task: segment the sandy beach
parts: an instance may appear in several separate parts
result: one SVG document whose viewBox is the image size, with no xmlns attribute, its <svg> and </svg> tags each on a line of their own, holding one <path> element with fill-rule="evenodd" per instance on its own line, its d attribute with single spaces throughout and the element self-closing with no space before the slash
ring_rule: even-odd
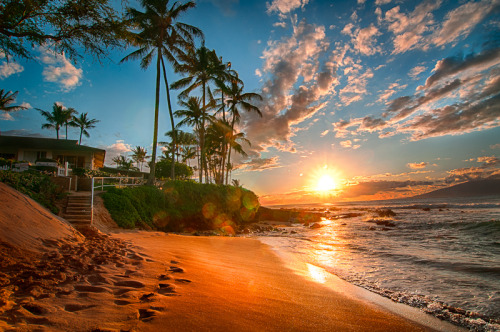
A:
<svg viewBox="0 0 500 332">
<path fill-rule="evenodd" d="M 63 220 L 49 213 L 34 201 L 0 183 L 0 195 L 5 203 L 0 215 L 2 226 L 0 234 L 2 257 L 1 263 L 0 330 L 13 331 L 188 331 L 193 330 L 232 331 L 422 331 L 435 329 L 400 316 L 348 290 L 339 283 L 322 284 L 299 275 L 285 265 L 283 259 L 274 253 L 269 246 L 251 238 L 181 236 L 158 232 L 128 231 L 107 228 L 108 235 L 96 229 L 76 231 Z M 106 219 L 105 211 L 98 211 L 97 226 Z M 440 330 L 454 330 L 450 324 Z"/>
</svg>

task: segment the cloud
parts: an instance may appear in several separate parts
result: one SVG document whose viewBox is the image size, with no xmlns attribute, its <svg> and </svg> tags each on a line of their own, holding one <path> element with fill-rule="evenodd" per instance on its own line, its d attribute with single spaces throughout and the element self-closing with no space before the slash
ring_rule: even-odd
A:
<svg viewBox="0 0 500 332">
<path fill-rule="evenodd" d="M 283 167 L 279 164 L 279 157 L 275 156 L 276 157 L 266 158 L 254 158 L 249 161 L 240 164 L 234 169 L 238 169 L 245 172 L 254 171 L 261 171 L 275 168 L 279 168 Z"/>
<path fill-rule="evenodd" d="M 0 79 L 4 79 L 14 74 L 19 73 L 24 71 L 24 67 L 19 64 L 15 62 L 2 62 L 0 65 Z"/>
<path fill-rule="evenodd" d="M 377 53 L 383 52 L 380 46 L 374 46 L 377 40 L 375 38 L 381 34 L 378 29 L 372 24 L 369 27 L 357 30 L 355 33 L 354 39 L 352 41 L 355 49 L 364 55 L 373 55 Z"/>
<path fill-rule="evenodd" d="M 388 89 L 384 91 L 380 94 L 378 99 L 377 102 L 385 102 L 393 95 L 400 90 L 405 89 L 407 86 L 407 84 L 403 85 L 399 85 L 399 83 L 393 83 L 389 85 Z"/>
<path fill-rule="evenodd" d="M 14 119 L 10 113 L 2 111 L 0 114 L 0 120 L 7 121 L 14 121 Z"/>
<path fill-rule="evenodd" d="M 408 167 L 412 169 L 421 169 L 425 168 L 428 164 L 427 162 L 420 162 L 418 163 L 408 163 L 407 166 Z"/>
<path fill-rule="evenodd" d="M 416 48 L 426 49 L 426 43 L 424 35 L 430 31 L 434 23 L 434 19 L 432 12 L 440 7 L 442 1 L 438 0 L 436 1 L 426 0 L 416 6 L 413 12 L 406 15 L 400 11 L 400 6 L 395 7 L 386 12 L 383 21 L 388 24 L 388 30 L 392 32 L 395 36 L 393 40 L 394 47 L 393 54 L 403 53 Z"/>
<path fill-rule="evenodd" d="M 500 143 L 498 144 L 490 145 L 490 149 L 500 149 Z"/>
<path fill-rule="evenodd" d="M 294 10 L 298 8 L 303 8 L 308 4 L 309 0 L 274 0 L 271 4 L 267 3 L 267 12 L 269 13 L 278 12 L 279 15 L 282 16 L 289 13 Z"/>
<path fill-rule="evenodd" d="M 346 106 L 347 106 L 354 102 L 361 100 L 363 95 L 367 94 L 367 90 L 366 88 L 369 79 L 373 78 L 374 75 L 372 70 L 370 68 L 366 70 L 363 74 L 359 74 L 358 68 L 353 68 L 350 74 L 347 78 L 348 82 L 346 86 L 340 90 L 339 94 L 341 102 Z"/>
<path fill-rule="evenodd" d="M 346 187 L 344 192 L 339 197 L 346 198 L 352 198 L 361 196 L 374 195 L 381 193 L 384 193 L 396 190 L 405 189 L 409 190 L 413 187 L 418 186 L 428 186 L 433 184 L 433 182 L 427 181 L 374 181 L 362 182 L 355 184 Z"/>
<path fill-rule="evenodd" d="M 291 37 L 275 41 L 268 42 L 268 46 L 263 53 L 264 63 L 261 73 L 265 79 L 261 94 L 264 100 L 258 105 L 263 115 L 263 119 L 253 113 L 244 113 L 244 128 L 248 138 L 252 143 L 252 150 L 250 154 L 254 157 L 269 147 L 274 147 L 280 150 L 294 151 L 293 144 L 290 139 L 293 135 L 292 126 L 297 125 L 310 118 L 319 110 L 325 106 L 323 98 L 333 93 L 338 81 L 336 74 L 336 67 L 332 61 L 327 61 L 320 67 L 320 56 L 324 54 L 329 45 L 325 38 L 325 28 L 301 21 L 294 29 Z"/>
<path fill-rule="evenodd" d="M 430 38 L 430 41 L 437 46 L 441 46 L 450 43 L 463 36 L 467 36 L 477 24 L 483 20 L 496 7 L 498 7 L 498 1 L 486 0 L 485 1 L 467 2 L 459 7 L 447 13 L 444 21 L 440 29 L 435 31 Z"/>
<path fill-rule="evenodd" d="M 64 91 L 68 91 L 72 90 L 81 84 L 80 80 L 82 77 L 82 70 L 75 67 L 71 62 L 67 60 L 64 54 L 58 54 L 46 49 L 41 48 L 40 50 L 42 54 L 40 57 L 41 62 L 46 65 L 42 73 L 45 81 L 58 84 Z"/>
<path fill-rule="evenodd" d="M 355 150 L 361 147 L 359 146 L 361 145 L 352 144 L 354 143 L 350 140 L 345 140 L 347 141 L 341 141 L 340 144 L 342 147 L 347 148 L 353 148 L 351 149 Z"/>
<path fill-rule="evenodd" d="M 445 179 L 445 183 L 449 184 L 452 183 L 463 182 L 467 181 L 485 179 L 491 177 L 500 177 L 500 170 L 497 166 L 500 162 L 500 160 L 494 156 L 489 157 L 479 157 L 476 162 L 483 162 L 482 166 L 476 167 L 461 168 L 448 171 L 448 175 Z"/>
<path fill-rule="evenodd" d="M 124 155 L 132 150 L 132 146 L 131 145 L 124 142 L 124 140 L 116 140 L 116 142 L 110 145 L 106 146 L 101 146 L 99 147 L 105 150 L 106 150 L 106 155 L 105 164 L 110 165 L 114 164 L 115 163 L 111 160 L 114 158 L 121 155 Z"/>
<path fill-rule="evenodd" d="M 432 75 L 427 79 L 424 87 L 420 87 L 428 89 L 435 84 L 454 75 L 473 70 L 476 71 L 481 71 L 496 65 L 500 64 L 500 48 L 494 48 L 492 49 L 488 49 L 478 54 L 474 54 L 464 57 L 460 55 L 446 58 L 437 62 Z"/>
<path fill-rule="evenodd" d="M 376 0 L 375 3 L 375 5 L 379 6 L 382 5 L 388 4 L 393 0 Z"/>
<path fill-rule="evenodd" d="M 412 69 L 408 75 L 414 79 L 416 79 L 418 76 L 419 75 L 427 69 L 425 66 L 417 66 L 413 68 Z"/>
<path fill-rule="evenodd" d="M 2 135 L 7 136 L 14 136 L 33 137 L 48 137 L 39 133 L 32 132 L 31 130 L 27 129 L 16 129 L 14 130 L 2 131 Z"/>
</svg>

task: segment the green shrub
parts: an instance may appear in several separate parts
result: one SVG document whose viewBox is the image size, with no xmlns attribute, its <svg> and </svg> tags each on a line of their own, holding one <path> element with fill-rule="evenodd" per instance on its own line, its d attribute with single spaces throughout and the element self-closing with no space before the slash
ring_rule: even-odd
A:
<svg viewBox="0 0 500 332">
<path fill-rule="evenodd" d="M 231 186 L 226 186 L 211 184 L 201 184 L 190 181 L 183 181 L 178 180 L 167 182 L 164 186 L 164 190 L 169 208 L 178 210 L 181 216 L 180 219 L 172 220 L 166 230 L 172 230 L 176 227 L 175 223 L 181 224 L 186 230 L 207 230 L 212 229 L 233 232 L 242 224 L 253 221 L 256 213 L 260 205 L 257 196 L 252 192 L 243 188 Z"/>
<path fill-rule="evenodd" d="M 30 197 L 45 207 L 49 209 L 56 214 L 60 211 L 55 204 L 57 200 L 63 197 L 63 193 L 62 189 L 50 181 L 49 177 L 46 175 L 36 171 L 31 171 L 29 170 L 21 173 L 10 171 L 0 171 L 0 181 L 5 183 L 17 190 Z"/>
<path fill-rule="evenodd" d="M 129 187 L 121 189 L 111 187 L 103 196 L 104 202 L 114 220 L 122 227 L 128 228 L 144 224 L 157 229 L 167 231 L 174 231 L 217 230 L 227 234 L 233 234 L 240 225 L 254 220 L 259 204 L 257 196 L 252 192 L 239 187 L 208 184 L 201 184 L 191 181 L 183 181 L 178 180 L 167 182 L 162 191 L 152 186 Z"/>
<path fill-rule="evenodd" d="M 103 201 L 106 208 L 117 225 L 123 228 L 133 228 L 137 225 L 135 224 L 140 222 L 140 218 L 137 212 L 132 204 L 128 198 L 124 196 L 114 192 L 108 191 L 102 195 Z"/>
</svg>

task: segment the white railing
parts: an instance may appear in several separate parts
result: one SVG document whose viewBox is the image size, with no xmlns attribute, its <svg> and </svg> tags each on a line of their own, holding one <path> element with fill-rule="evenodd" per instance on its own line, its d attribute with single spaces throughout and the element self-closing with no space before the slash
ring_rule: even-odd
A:
<svg viewBox="0 0 500 332">
<path fill-rule="evenodd" d="M 93 215 L 94 195 L 95 189 L 100 187 L 102 192 L 103 189 L 104 191 L 104 187 L 114 187 L 133 186 L 137 186 L 145 184 L 145 179 L 141 177 L 93 177 L 91 183 L 91 227 L 93 224 Z M 109 180 L 110 184 L 104 184 L 105 180 Z"/>
</svg>

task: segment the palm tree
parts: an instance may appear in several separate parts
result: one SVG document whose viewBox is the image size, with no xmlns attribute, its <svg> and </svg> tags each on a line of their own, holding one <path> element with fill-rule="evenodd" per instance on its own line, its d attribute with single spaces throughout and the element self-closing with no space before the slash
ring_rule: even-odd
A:
<svg viewBox="0 0 500 332">
<path fill-rule="evenodd" d="M 73 122 L 72 121 L 75 115 L 79 114 L 78 113 L 74 108 L 65 108 L 63 107 L 65 119 L 64 123 L 66 132 L 66 141 L 68 138 L 68 126 L 73 126 Z"/>
<path fill-rule="evenodd" d="M 241 116 L 239 112 L 240 107 L 244 110 L 249 112 L 254 111 L 262 118 L 262 114 L 259 108 L 251 103 L 252 100 L 262 100 L 262 96 L 256 93 L 243 93 L 244 85 L 237 81 L 233 81 L 230 86 L 226 93 L 227 95 L 227 102 L 229 106 L 229 111 L 232 115 L 231 124 L 232 133 L 234 130 L 235 124 L 239 123 Z M 227 163 L 230 164 L 231 154 L 231 148 L 229 148 L 228 154 L 228 158 Z M 230 169 L 227 169 L 226 176 L 226 184 L 228 184 L 229 173 Z"/>
<path fill-rule="evenodd" d="M 99 120 L 93 119 L 88 119 L 88 113 L 83 113 L 78 117 L 73 116 L 73 120 L 70 122 L 70 126 L 80 128 L 79 145 L 81 145 L 82 138 L 82 134 L 86 136 L 86 137 L 90 137 L 89 133 L 88 133 L 87 129 L 95 128 L 95 124 L 99 122 Z"/>
<path fill-rule="evenodd" d="M 119 155 L 120 156 L 113 157 L 112 160 L 115 164 L 116 162 L 117 169 L 118 167 L 121 163 L 123 156 Z"/>
<path fill-rule="evenodd" d="M 12 105 L 10 104 L 14 103 L 18 93 L 18 91 L 14 92 L 10 91 L 5 91 L 2 89 L 0 89 L 0 111 L 11 112 L 27 109 L 27 107 L 23 106 L 17 106 Z"/>
<path fill-rule="evenodd" d="M 193 26 L 178 21 L 179 16 L 189 9 L 195 7 L 195 3 L 191 1 L 181 4 L 177 1 L 169 8 L 168 0 L 141 0 L 140 2 L 145 11 L 143 12 L 129 7 L 126 12 L 134 30 L 139 32 L 130 32 L 131 43 L 139 48 L 121 60 L 121 62 L 133 59 L 141 59 L 141 68 L 144 69 L 148 68 L 156 52 L 156 80 L 155 111 L 153 137 L 153 146 L 151 167 L 148 179 L 148 184 L 154 184 L 158 127 L 158 121 L 159 107 L 161 66 L 165 67 L 163 57 L 173 64 L 174 68 L 178 65 L 176 58 L 185 50 L 192 47 L 194 37 L 203 37 L 201 30 Z M 173 116 L 170 103 L 168 101 L 170 117 L 173 124 Z M 167 84 L 166 72 L 164 70 L 164 79 Z M 167 98 L 169 99 L 168 85 L 167 87 Z"/>
<path fill-rule="evenodd" d="M 136 162 L 138 167 L 139 167 L 140 164 L 140 170 L 142 173 L 142 169 L 143 163 L 150 157 L 148 156 L 147 155 L 147 151 L 145 148 L 138 146 L 137 145 L 135 149 L 132 149 L 132 159 Z"/>
<path fill-rule="evenodd" d="M 203 45 L 199 48 L 195 50 L 191 50 L 186 54 L 181 55 L 182 64 L 175 70 L 188 76 L 175 82 L 170 86 L 174 89 L 184 89 L 179 96 L 185 99 L 194 89 L 201 88 L 202 96 L 202 112 L 200 128 L 200 158 L 199 181 L 202 182 L 203 171 L 206 171 L 205 160 L 205 115 L 207 112 L 207 93 L 209 93 L 208 86 L 209 83 L 220 83 L 223 79 L 226 67 L 217 56 L 214 50 L 210 50 Z"/>
<path fill-rule="evenodd" d="M 9 105 L 13 103 L 14 103 L 18 93 L 18 91 L 14 92 L 10 91 L 4 91 L 4 89 L 0 89 L 0 110 L 2 111 L 9 112 L 27 109 L 27 107 L 23 106 L 17 106 Z"/>
<path fill-rule="evenodd" d="M 56 136 L 59 140 L 59 130 L 65 123 L 67 118 L 67 114 L 62 105 L 54 103 L 52 112 L 45 111 L 37 108 L 37 109 L 41 114 L 46 119 L 47 123 L 42 124 L 41 129 L 56 129 Z"/>
</svg>

